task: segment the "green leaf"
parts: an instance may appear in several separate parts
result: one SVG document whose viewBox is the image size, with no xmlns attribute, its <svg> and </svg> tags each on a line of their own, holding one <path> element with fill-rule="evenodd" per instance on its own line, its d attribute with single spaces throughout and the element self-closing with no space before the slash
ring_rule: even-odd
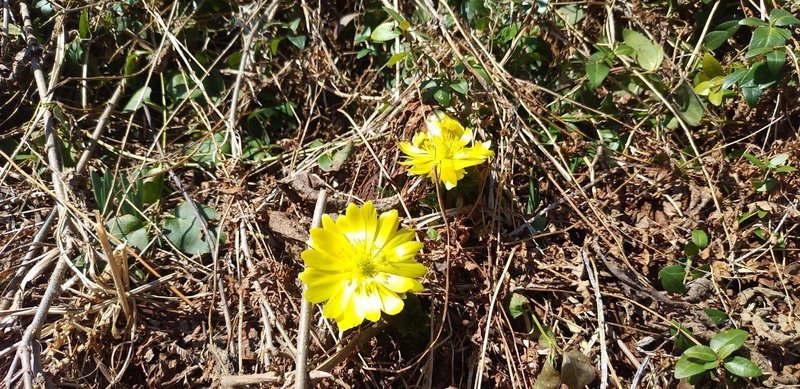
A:
<svg viewBox="0 0 800 389">
<path fill-rule="evenodd" d="M 318 158 L 318 163 L 321 169 L 326 172 L 337 171 L 342 167 L 347 159 L 352 153 L 354 149 L 354 145 L 352 141 L 348 141 L 343 147 L 332 155 L 327 153 L 322 155 Z"/>
<path fill-rule="evenodd" d="M 460 79 L 455 82 L 451 82 L 449 86 L 453 90 L 460 94 L 465 95 L 467 94 L 469 89 L 469 85 L 466 80 L 462 79 Z"/>
<path fill-rule="evenodd" d="M 708 237 L 705 231 L 698 229 L 692 230 L 692 242 L 701 250 L 708 247 Z"/>
<path fill-rule="evenodd" d="M 742 347 L 750 335 L 745 331 L 738 329 L 729 329 L 718 334 L 712 338 L 709 345 L 712 350 L 722 359 L 726 358 L 735 351 Z"/>
<path fill-rule="evenodd" d="M 287 38 L 290 42 L 301 50 L 305 48 L 306 43 L 306 39 L 307 39 L 305 35 L 291 35 L 287 36 Z"/>
<path fill-rule="evenodd" d="M 727 89 L 741 80 L 747 73 L 747 69 L 736 69 L 732 73 L 725 77 L 725 80 L 722 85 L 722 89 Z"/>
<path fill-rule="evenodd" d="M 770 24 L 754 17 L 748 17 L 744 19 L 743 19 L 738 22 L 741 25 L 758 27 L 759 26 L 767 26 Z"/>
<path fill-rule="evenodd" d="M 630 46 L 634 51 L 634 60 L 643 68 L 650 71 L 655 70 L 659 68 L 664 58 L 664 52 L 662 47 L 653 42 L 644 35 L 636 31 L 628 29 L 624 29 L 623 32 L 623 39 L 626 45 Z"/>
<path fill-rule="evenodd" d="M 79 19 L 79 28 L 78 28 L 80 39 L 87 39 L 91 36 L 89 24 L 89 18 L 88 9 L 84 8 L 81 12 Z"/>
<path fill-rule="evenodd" d="M 583 8 L 577 4 L 570 4 L 557 8 L 556 11 L 564 20 L 566 24 L 573 25 L 577 24 L 584 16 Z"/>
<path fill-rule="evenodd" d="M 445 107 L 449 107 L 451 102 L 451 96 L 450 94 L 447 90 L 439 88 L 441 89 L 438 89 L 434 92 L 433 97 L 441 106 Z"/>
<path fill-rule="evenodd" d="M 725 43 L 726 41 L 737 33 L 741 26 L 738 22 L 738 20 L 730 20 L 717 25 L 714 30 L 707 33 L 704 42 L 707 49 L 711 50 L 715 50 Z"/>
<path fill-rule="evenodd" d="M 789 12 L 779 8 L 774 8 L 771 12 L 769 16 L 770 21 L 772 24 L 780 27 L 785 26 L 792 26 L 800 23 L 800 19 L 796 18 Z"/>
<path fill-rule="evenodd" d="M 555 365 L 556 363 L 555 358 L 548 357 L 543 364 L 542 368 L 537 377 L 532 389 L 560 389 L 562 385 L 560 373 Z"/>
<path fill-rule="evenodd" d="M 513 293 L 509 302 L 509 311 L 512 317 L 516 319 L 529 311 L 529 300 L 523 294 Z"/>
<path fill-rule="evenodd" d="M 213 166 L 225 155 L 229 155 L 231 151 L 230 139 L 226 139 L 224 132 L 217 132 L 213 136 L 207 137 L 198 143 L 192 148 L 191 157 L 192 160 L 201 164 L 209 166 Z"/>
<path fill-rule="evenodd" d="M 537 210 L 540 204 L 541 200 L 541 196 L 538 181 L 536 178 L 535 172 L 532 167 L 529 171 L 529 196 L 527 204 L 527 214 L 533 214 Z"/>
<path fill-rule="evenodd" d="M 690 340 L 688 336 L 694 336 L 691 330 L 679 324 L 678 322 L 672 321 L 674 327 L 670 327 L 669 330 L 671 337 L 673 337 L 673 343 L 677 350 L 681 352 L 693 346 L 695 343 Z M 679 331 L 676 327 L 680 328 L 681 331 Z"/>
<path fill-rule="evenodd" d="M 787 58 L 785 52 L 781 49 L 777 49 L 770 52 L 766 55 L 766 62 L 769 69 L 771 73 L 777 75 L 782 69 L 785 63 Z"/>
<path fill-rule="evenodd" d="M 662 287 L 666 290 L 673 293 L 680 294 L 685 293 L 685 287 L 684 280 L 686 269 L 680 265 L 672 265 L 662 268 L 659 273 L 659 277 Z"/>
<path fill-rule="evenodd" d="M 600 86 L 609 73 L 611 69 L 605 63 L 598 61 L 591 61 L 591 60 L 586 63 L 586 72 L 589 83 L 592 88 L 596 88 Z"/>
<path fill-rule="evenodd" d="M 706 53 L 703 58 L 702 65 L 702 70 L 705 75 L 710 79 L 720 76 L 725 76 L 724 70 L 720 64 L 710 53 Z"/>
<path fill-rule="evenodd" d="M 403 52 L 397 53 L 391 56 L 389 60 L 387 62 L 386 66 L 391 67 L 392 67 L 397 63 L 408 56 L 410 52 L 404 51 Z"/>
<path fill-rule="evenodd" d="M 684 354 L 678 361 L 675 366 L 674 377 L 677 379 L 681 379 L 693 376 L 699 374 L 703 373 L 707 370 L 704 364 L 698 363 Z"/>
<path fill-rule="evenodd" d="M 437 241 L 437 243 L 440 239 L 440 237 L 438 231 L 434 228 L 429 228 L 426 230 L 426 234 L 429 239 L 433 241 Z"/>
<path fill-rule="evenodd" d="M 107 223 L 107 227 L 110 233 L 120 240 L 126 243 L 129 247 L 133 247 L 141 252 L 145 250 L 149 243 L 149 237 L 144 222 L 135 216 L 130 214 L 110 219 Z"/>
<path fill-rule="evenodd" d="M 123 108 L 123 112 L 130 112 L 138 110 L 144 103 L 150 103 L 150 96 L 152 91 L 150 87 L 144 86 L 135 92 Z"/>
<path fill-rule="evenodd" d="M 208 223 L 208 229 L 212 242 L 208 242 L 202 227 L 202 222 L 194 211 L 192 204 L 185 202 L 173 211 L 173 215 L 164 222 L 163 230 L 167 239 L 176 247 L 181 251 L 187 254 L 192 255 L 209 253 L 212 247 L 217 244 L 217 237 L 219 236 L 218 244 L 225 243 L 226 237 L 224 233 L 219 233 L 219 227 Z M 212 208 L 198 203 L 194 203 L 200 215 L 206 223 L 218 219 L 216 211 Z"/>
<path fill-rule="evenodd" d="M 152 204 L 160 200 L 162 194 L 164 179 L 164 174 L 161 166 L 156 166 L 145 171 L 143 179 L 141 181 L 141 186 L 139 189 L 143 203 Z"/>
<path fill-rule="evenodd" d="M 684 356 L 706 362 L 717 361 L 717 354 L 709 346 L 701 345 L 695 345 L 685 350 L 683 354 Z"/>
<path fill-rule="evenodd" d="M 90 175 L 92 186 L 93 195 L 101 214 L 105 215 L 109 213 L 111 206 L 116 198 L 116 189 L 119 185 L 115 185 L 115 180 L 109 169 L 105 169 L 102 176 L 95 171 L 91 171 Z"/>
<path fill-rule="evenodd" d="M 689 85 L 682 84 L 675 93 L 674 100 L 678 108 L 678 112 L 682 119 L 690 126 L 696 126 L 700 124 L 704 113 L 704 108 L 702 103 Z"/>
<path fill-rule="evenodd" d="M 791 32 L 788 30 L 780 28 L 767 26 L 762 26 L 755 29 L 753 33 L 749 44 L 748 55 L 750 51 L 763 48 L 770 48 L 785 45 L 787 39 L 791 36 Z"/>
<path fill-rule="evenodd" d="M 720 106 L 725 93 L 725 91 L 721 89 L 719 89 L 711 92 L 708 96 L 709 102 L 711 103 L 715 106 Z"/>
<path fill-rule="evenodd" d="M 784 165 L 788 162 L 789 156 L 787 153 L 781 153 L 776 155 L 769 160 L 769 166 L 772 168 L 776 168 L 780 166 Z"/>
<path fill-rule="evenodd" d="M 735 375 L 741 377 L 758 377 L 763 374 L 760 368 L 754 363 L 748 359 L 740 356 L 735 356 L 723 362 L 723 364 L 726 370 Z"/>
<path fill-rule="evenodd" d="M 408 23 L 406 19 L 399 13 L 393 9 L 385 6 L 381 8 L 391 17 L 396 21 L 398 25 L 402 25 L 404 23 Z"/>
<path fill-rule="evenodd" d="M 385 42 L 396 38 L 402 33 L 394 29 L 396 23 L 392 22 L 385 22 L 376 27 L 372 32 L 370 36 L 371 40 L 378 43 Z"/>
<path fill-rule="evenodd" d="M 713 308 L 706 308 L 702 310 L 706 313 L 706 314 L 712 321 L 714 324 L 718 326 L 722 323 L 728 319 L 728 317 L 726 313 L 720 310 Z"/>
<path fill-rule="evenodd" d="M 749 153 L 746 152 L 741 155 L 746 159 L 752 164 L 761 170 L 765 170 L 768 168 L 767 164 L 762 161 L 755 156 Z"/>
<path fill-rule="evenodd" d="M 688 257 L 692 257 L 700 253 L 700 249 L 695 243 L 690 241 L 691 242 L 688 242 L 684 248 L 684 254 Z"/>
</svg>

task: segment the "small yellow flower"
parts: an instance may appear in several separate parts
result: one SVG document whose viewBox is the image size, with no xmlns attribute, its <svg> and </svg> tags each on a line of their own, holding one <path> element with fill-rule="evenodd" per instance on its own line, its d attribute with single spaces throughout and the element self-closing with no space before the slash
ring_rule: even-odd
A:
<svg viewBox="0 0 800 389">
<path fill-rule="evenodd" d="M 313 303 L 325 303 L 323 315 L 336 321 L 339 329 L 343 331 L 361 324 L 365 318 L 374 322 L 381 318 L 381 311 L 391 315 L 399 313 L 404 305 L 405 291 L 420 292 L 425 288 L 417 279 L 426 273 L 426 267 L 413 259 L 423 244 L 413 240 L 414 232 L 409 229 L 398 229 L 399 221 L 397 210 L 382 213 L 379 218 L 371 200 L 359 208 L 351 203 L 344 214 L 334 220 L 328 215 L 322 215 L 322 228 L 311 228 L 307 249 L 300 254 L 307 268 L 298 276 L 308 287 L 304 295 L 307 300 Z"/>
<path fill-rule="evenodd" d="M 465 128 L 455 119 L 441 112 L 436 112 L 426 122 L 428 132 L 419 132 L 414 135 L 411 143 L 405 142 L 399 142 L 399 148 L 408 156 L 400 164 L 410 166 L 408 174 L 419 175 L 427 175 L 432 178 L 437 177 L 445 186 L 449 190 L 456 186 L 458 180 L 465 176 L 465 168 L 480 164 L 493 155 L 490 141 L 485 142 L 475 141 L 473 146 L 467 146 L 473 139 L 473 133 L 471 129 Z"/>
</svg>

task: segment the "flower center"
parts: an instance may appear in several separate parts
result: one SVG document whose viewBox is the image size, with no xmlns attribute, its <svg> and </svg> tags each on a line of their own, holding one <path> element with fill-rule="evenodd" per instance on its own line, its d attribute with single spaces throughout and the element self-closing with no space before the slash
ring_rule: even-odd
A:
<svg viewBox="0 0 800 389">
<path fill-rule="evenodd" d="M 356 242 L 354 245 L 356 258 L 355 265 L 355 270 L 359 276 L 367 278 L 375 277 L 381 271 L 386 260 L 384 254 L 380 252 L 375 253 L 370 246 L 362 242 Z"/>
</svg>

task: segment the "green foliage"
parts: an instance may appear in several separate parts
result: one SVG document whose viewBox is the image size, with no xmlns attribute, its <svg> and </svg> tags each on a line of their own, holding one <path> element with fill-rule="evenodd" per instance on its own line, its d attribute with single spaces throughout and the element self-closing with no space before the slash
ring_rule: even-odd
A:
<svg viewBox="0 0 800 389">
<path fill-rule="evenodd" d="M 741 156 L 748 160 L 754 166 L 759 169 L 761 175 L 757 178 L 753 180 L 753 184 L 757 192 L 762 192 L 767 193 L 772 191 L 779 183 L 774 174 L 792 173 L 798 170 L 795 167 L 788 165 L 789 155 L 785 153 L 781 153 L 767 159 L 762 160 L 747 152 L 743 152 Z"/>
<path fill-rule="evenodd" d="M 792 30 L 784 27 L 790 27 L 800 24 L 800 20 L 795 17 L 787 11 L 776 7 L 771 11 L 767 22 L 751 17 L 740 20 L 739 24 L 743 26 L 754 27 L 745 57 L 750 63 L 749 67 L 737 69 L 729 75 L 724 84 L 727 86 L 738 82 L 746 102 L 751 106 L 755 106 L 766 89 L 776 84 L 780 78 L 782 70 L 786 62 L 786 43 L 792 36 Z"/>
<path fill-rule="evenodd" d="M 685 284 L 686 280 L 702 276 L 702 272 L 692 271 L 691 260 L 709 245 L 709 239 L 706 232 L 700 229 L 696 229 L 692 231 L 691 239 L 684 247 L 684 254 L 687 256 L 678 264 L 666 266 L 659 271 L 659 279 L 663 289 L 676 294 L 682 294 L 686 292 Z"/>
<path fill-rule="evenodd" d="M 720 106 L 725 96 L 733 95 L 733 92 L 724 87 L 726 75 L 720 63 L 710 54 L 706 53 L 702 62 L 702 71 L 697 74 L 694 79 L 694 91 L 701 96 L 707 96 L 709 102 L 716 106 Z"/>
<path fill-rule="evenodd" d="M 195 144 L 190 150 L 191 159 L 196 162 L 208 166 L 214 166 L 226 156 L 230 155 L 231 149 L 230 139 L 227 139 L 225 132 L 218 132 L 210 136 L 205 137 Z"/>
<path fill-rule="evenodd" d="M 323 153 L 318 159 L 318 164 L 322 170 L 326 172 L 337 171 L 343 166 L 347 159 L 352 153 L 354 149 L 354 145 L 352 141 L 348 141 L 342 148 L 333 153 Z"/>
<path fill-rule="evenodd" d="M 163 226 L 165 237 L 177 248 L 184 253 L 192 255 L 209 253 L 211 249 L 226 242 L 226 235 L 219 231 L 219 227 L 211 223 L 219 219 L 215 210 L 208 206 L 197 203 L 192 204 L 185 202 L 174 210 L 171 217 L 166 219 Z M 203 224 L 207 225 L 208 237 L 204 231 Z"/>
<path fill-rule="evenodd" d="M 633 50 L 633 57 L 637 64 L 646 70 L 653 71 L 659 68 L 664 58 L 664 53 L 663 48 L 652 41 L 644 35 L 634 30 L 626 29 L 623 32 L 623 39 L 625 44 Z"/>
<path fill-rule="evenodd" d="M 131 247 L 137 248 L 141 253 L 145 250 L 149 244 L 150 240 L 145 223 L 139 218 L 130 214 L 112 218 L 108 221 L 106 226 L 111 234 Z"/>
<path fill-rule="evenodd" d="M 737 377 L 746 378 L 759 377 L 762 373 L 760 368 L 747 358 L 731 355 L 743 346 L 749 336 L 747 332 L 737 329 L 730 329 L 719 333 L 711 339 L 709 346 L 698 344 L 686 349 L 676 364 L 674 374 L 675 379 L 691 378 L 696 383 L 708 375 L 723 374 L 719 369 L 721 364 L 729 374 Z"/>
</svg>

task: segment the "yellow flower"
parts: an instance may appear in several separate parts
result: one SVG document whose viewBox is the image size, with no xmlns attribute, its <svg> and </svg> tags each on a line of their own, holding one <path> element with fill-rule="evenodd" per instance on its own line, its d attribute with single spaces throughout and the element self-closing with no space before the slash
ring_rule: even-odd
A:
<svg viewBox="0 0 800 389">
<path fill-rule="evenodd" d="M 400 164 L 410 166 L 409 174 L 418 175 L 427 175 L 432 178 L 437 177 L 445 186 L 449 190 L 456 186 L 458 180 L 465 176 L 465 168 L 480 164 L 495 153 L 490 150 L 491 142 L 474 141 L 474 146 L 467 146 L 473 139 L 473 131 L 463 127 L 458 121 L 444 113 L 436 112 L 426 122 L 428 132 L 419 132 L 414 135 L 411 143 L 405 142 L 399 142 L 399 148 L 408 156 Z"/>
<path fill-rule="evenodd" d="M 298 276 L 308 287 L 304 295 L 307 300 L 313 303 L 325 303 L 323 315 L 336 321 L 339 329 L 343 331 L 361 324 L 365 318 L 374 322 L 381 318 L 381 311 L 391 315 L 399 313 L 404 305 L 405 291 L 420 292 L 425 288 L 417 279 L 426 273 L 426 267 L 413 259 L 423 244 L 413 240 L 414 232 L 409 229 L 398 229 L 399 221 L 397 210 L 382 213 L 379 218 L 371 200 L 360 208 L 351 203 L 344 214 L 334 220 L 328 215 L 323 215 L 321 228 L 311 228 L 308 248 L 300 254 L 307 268 Z"/>
</svg>

